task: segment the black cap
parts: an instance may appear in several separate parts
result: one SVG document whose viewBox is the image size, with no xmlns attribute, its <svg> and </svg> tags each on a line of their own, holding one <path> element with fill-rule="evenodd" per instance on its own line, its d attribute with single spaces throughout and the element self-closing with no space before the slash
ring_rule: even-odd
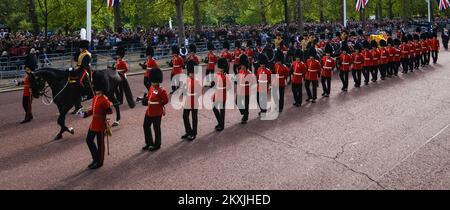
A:
<svg viewBox="0 0 450 210">
<path fill-rule="evenodd" d="M 390 36 L 387 40 L 387 44 L 393 46 L 394 44 L 393 40 Z"/>
<path fill-rule="evenodd" d="M 98 91 L 107 92 L 108 87 L 107 83 L 107 79 L 105 75 L 106 74 L 100 73 L 95 73 L 93 76 L 93 82 L 92 80 L 93 86 L 94 91 Z"/>
<path fill-rule="evenodd" d="M 372 40 L 370 44 L 372 48 L 378 48 L 378 43 L 374 40 Z"/>
<path fill-rule="evenodd" d="M 361 44 L 357 43 L 354 45 L 354 49 L 360 51 L 362 50 Z"/>
<path fill-rule="evenodd" d="M 346 51 L 344 52 L 350 53 L 350 48 L 349 50 L 348 42 L 347 41 L 343 41 L 341 44 L 341 51 Z"/>
<path fill-rule="evenodd" d="M 364 48 L 366 49 L 370 49 L 371 48 L 371 44 L 366 40 L 364 40 L 363 45 Z"/>
<path fill-rule="evenodd" d="M 383 39 L 381 39 L 379 43 L 381 47 L 385 47 L 387 44 L 385 40 Z"/>
<path fill-rule="evenodd" d="M 413 41 L 413 35 L 409 34 L 407 35 L 408 41 Z"/>
<path fill-rule="evenodd" d="M 405 36 L 402 36 L 401 41 L 403 43 L 407 43 L 408 41 L 408 40 L 407 36 L 403 35 Z"/>
<path fill-rule="evenodd" d="M 240 48 L 241 46 L 241 42 L 237 40 L 235 42 L 235 48 Z"/>
<path fill-rule="evenodd" d="M 223 44 L 223 48 L 226 49 L 230 49 L 230 45 L 228 41 L 224 41 Z"/>
<path fill-rule="evenodd" d="M 394 43 L 395 46 L 399 46 L 401 43 L 402 42 L 398 39 L 394 39 L 393 43 Z"/>
<path fill-rule="evenodd" d="M 317 56 L 317 52 L 315 48 L 314 47 L 310 47 L 308 50 L 308 55 L 309 57 L 313 57 L 316 58 Z"/>
<path fill-rule="evenodd" d="M 420 40 L 420 36 L 418 34 L 414 34 L 414 40 Z"/>
<path fill-rule="evenodd" d="M 162 71 L 158 68 L 154 68 L 150 70 L 150 82 L 153 83 L 162 83 L 163 79 L 163 75 Z"/>
</svg>

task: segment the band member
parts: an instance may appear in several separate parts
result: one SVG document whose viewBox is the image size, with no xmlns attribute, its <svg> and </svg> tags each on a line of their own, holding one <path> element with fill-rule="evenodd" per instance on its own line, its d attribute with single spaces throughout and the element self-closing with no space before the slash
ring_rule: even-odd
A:
<svg viewBox="0 0 450 210">
<path fill-rule="evenodd" d="M 401 46 L 400 48 L 401 43 L 400 39 L 394 39 L 393 44 L 394 42 L 393 52 L 390 53 L 394 54 L 393 63 L 393 74 L 394 76 L 398 76 L 399 69 L 401 61 L 401 54 L 402 56 L 401 50 Z"/>
<path fill-rule="evenodd" d="M 371 49 L 372 57 L 372 65 L 371 69 L 372 77 L 372 82 L 377 82 L 378 77 L 379 63 L 380 57 L 380 53 L 378 49 L 378 43 L 374 40 L 372 40 L 371 43 L 372 51 Z"/>
<path fill-rule="evenodd" d="M 387 45 L 385 40 L 383 38 L 381 41 L 380 39 L 380 44 L 381 48 L 379 50 L 380 55 L 379 64 L 379 68 L 381 76 L 381 80 L 385 80 L 385 79 L 387 75 L 387 70 L 389 58 L 388 51 L 387 53 L 386 47 Z"/>
<path fill-rule="evenodd" d="M 354 86 L 358 89 L 361 85 L 361 74 L 363 66 L 364 58 L 362 53 L 361 52 L 361 46 L 358 42 L 356 45 L 355 43 L 354 50 L 355 50 L 352 55 L 353 64 L 352 65 L 352 72 L 353 80 L 355 84 Z"/>
<path fill-rule="evenodd" d="M 292 79 L 292 90 L 294 98 L 294 102 L 295 101 L 293 105 L 297 107 L 300 107 L 302 103 L 302 89 L 304 76 L 305 72 L 306 74 L 307 68 L 306 64 L 302 61 L 303 57 L 303 51 L 300 49 L 296 49 L 295 54 L 296 60 L 293 62 L 292 67 L 293 76 Z"/>
<path fill-rule="evenodd" d="M 76 66 L 74 70 L 70 72 L 70 76 L 69 77 L 71 82 L 69 87 L 73 90 L 72 93 L 76 94 L 75 110 L 71 114 L 75 114 L 83 107 L 81 106 L 82 96 L 83 96 L 87 99 L 91 97 L 93 93 L 92 94 L 91 79 L 91 70 L 90 65 L 92 58 L 91 53 L 87 50 L 89 47 L 89 41 L 85 40 L 81 40 L 79 44 L 80 51 L 75 56 L 75 60 L 77 61 Z"/>
<path fill-rule="evenodd" d="M 247 43 L 247 47 L 245 51 L 245 53 L 248 58 L 250 66 L 249 65 L 249 70 L 252 71 L 252 65 L 253 67 L 254 59 L 253 61 L 255 54 L 253 48 L 253 42 L 250 40 L 248 40 Z"/>
<path fill-rule="evenodd" d="M 112 102 L 103 94 L 106 90 L 106 78 L 102 79 L 104 80 L 94 81 L 94 85 L 95 95 L 92 102 L 92 108 L 86 112 L 82 112 L 81 116 L 86 118 L 92 114 L 92 121 L 89 128 L 86 139 L 86 142 L 90 151 L 93 161 L 88 167 L 90 169 L 97 169 L 103 166 L 105 149 L 104 137 L 105 135 L 107 120 L 106 116 L 109 114 L 112 114 Z M 94 138 L 97 137 L 97 144 L 94 143 Z"/>
<path fill-rule="evenodd" d="M 284 54 L 281 50 L 277 50 L 275 54 L 275 60 L 276 62 L 274 66 L 274 71 L 278 79 L 279 100 L 278 107 L 278 111 L 281 113 L 283 111 L 284 105 L 284 98 L 285 88 L 289 75 L 289 71 L 288 67 L 284 64 L 285 60 L 284 59 Z"/>
<path fill-rule="evenodd" d="M 187 65 L 187 70 L 188 76 L 186 84 L 186 91 L 185 104 L 183 112 L 183 120 L 186 134 L 180 138 L 191 141 L 195 140 L 197 133 L 198 118 L 198 114 L 199 98 L 202 93 L 201 84 L 195 77 L 195 73 L 194 71 L 196 64 L 194 60 L 188 60 Z M 192 113 L 192 126 L 189 119 L 189 118 L 190 113 Z"/>
<path fill-rule="evenodd" d="M 260 108 L 259 116 L 260 115 L 265 114 L 267 112 L 269 88 L 270 88 L 272 72 L 266 67 L 268 60 L 265 54 L 260 54 L 258 58 L 259 67 L 257 71 L 257 94 L 258 104 Z"/>
<path fill-rule="evenodd" d="M 123 98 L 124 94 L 125 94 L 127 102 L 130 108 L 134 108 L 135 106 L 135 102 L 128 82 L 126 73 L 128 72 L 128 65 L 127 61 L 124 60 L 125 54 L 125 50 L 126 49 L 121 46 L 119 47 L 118 47 L 116 52 L 117 58 L 115 68 L 116 66 L 116 70 L 121 78 L 121 82 L 119 84 L 117 89 L 116 90 L 116 94 L 117 98 L 121 105 L 122 103 L 123 105 Z M 120 123 L 117 121 L 112 124 L 112 126 L 116 126 Z"/>
<path fill-rule="evenodd" d="M 170 67 L 172 67 L 171 78 L 172 87 L 171 88 L 172 90 L 170 94 L 173 94 L 180 86 L 180 79 L 178 76 L 178 75 L 183 73 L 183 68 L 185 64 L 184 65 L 184 60 L 179 54 L 180 52 L 178 47 L 177 46 L 173 46 L 172 49 L 172 54 L 173 56 L 171 61 L 169 64 Z"/>
<path fill-rule="evenodd" d="M 410 63 L 410 53 L 408 39 L 406 36 L 403 36 L 401 40 L 402 42 L 402 44 L 400 46 L 401 62 L 402 66 L 402 73 L 406 74 L 408 71 Z"/>
<path fill-rule="evenodd" d="M 363 49 L 362 54 L 364 59 L 362 73 L 364 77 L 364 81 L 365 85 L 367 85 L 369 84 L 370 76 L 371 69 L 373 64 L 372 65 L 373 58 L 372 54 L 370 50 L 371 46 L 369 42 L 366 39 L 363 43 L 364 51 Z"/>
<path fill-rule="evenodd" d="M 206 73 L 207 84 L 204 85 L 209 85 L 207 86 L 212 87 L 212 84 L 211 84 L 213 80 L 215 69 L 216 64 L 218 60 L 218 56 L 214 54 L 214 47 L 213 43 L 209 42 L 207 45 L 208 53 L 205 59 L 205 63 L 207 63 Z"/>
<path fill-rule="evenodd" d="M 246 124 L 248 120 L 249 115 L 250 93 L 250 89 L 253 84 L 255 84 L 255 77 L 253 73 L 252 74 L 249 68 L 251 65 L 248 59 L 247 55 L 244 54 L 240 56 L 240 69 L 238 75 L 237 99 L 236 101 L 240 112 L 242 116 L 243 116 L 241 120 L 241 124 Z"/>
<path fill-rule="evenodd" d="M 437 33 L 434 32 L 433 35 L 433 37 L 431 41 L 431 54 L 433 59 L 433 63 L 436 64 L 438 59 L 439 51 L 440 47 L 440 43 L 437 37 Z"/>
<path fill-rule="evenodd" d="M 146 54 L 147 58 L 145 64 L 138 64 L 145 70 L 144 75 L 144 82 L 145 90 L 147 91 L 149 90 L 151 86 L 150 77 L 150 73 L 151 69 L 156 68 L 158 68 L 158 65 L 155 59 L 153 58 L 154 54 L 154 50 L 151 45 L 148 45 L 148 46 L 146 50 Z M 144 95 L 141 99 L 141 97 L 138 97 L 136 100 L 137 102 L 142 101 L 146 101 L 147 97 L 147 93 L 144 93 Z"/>
<path fill-rule="evenodd" d="M 233 72 L 236 76 L 238 74 L 239 64 L 239 58 L 242 53 L 243 55 L 243 53 L 241 49 L 241 42 L 239 41 L 235 41 L 235 49 L 233 53 L 234 61 Z"/>
<path fill-rule="evenodd" d="M 309 57 L 307 61 L 306 62 L 308 69 L 308 70 L 305 77 L 306 81 L 305 84 L 306 90 L 308 97 L 307 102 L 311 101 L 313 104 L 317 98 L 317 92 L 318 82 L 319 72 L 322 67 L 321 66 L 320 62 L 316 59 L 317 57 L 317 53 L 315 48 L 314 47 L 310 47 L 308 51 L 308 55 Z M 312 92 L 311 89 L 311 84 L 312 86 Z"/>
<path fill-rule="evenodd" d="M 231 65 L 232 60 L 233 56 L 229 51 L 230 47 L 230 45 L 228 41 L 224 41 L 223 44 L 223 51 L 221 53 L 221 57 L 226 59 L 228 63 L 227 69 L 224 69 L 224 73 L 227 74 L 229 73 L 229 68 Z"/>
<path fill-rule="evenodd" d="M 407 37 L 408 39 L 409 58 L 409 69 L 412 73 L 413 72 L 415 63 L 415 59 L 416 55 L 415 56 L 416 51 L 415 50 L 415 46 L 413 42 L 413 37 L 410 33 Z"/>
<path fill-rule="evenodd" d="M 231 88 L 231 83 L 230 79 L 226 76 L 225 70 L 229 68 L 228 63 L 228 61 L 224 58 L 220 58 L 218 61 L 218 70 L 215 75 L 215 82 L 214 80 L 215 87 L 215 91 L 212 99 L 213 103 L 213 111 L 215 116 L 218 123 L 218 125 L 216 125 L 215 130 L 219 132 L 224 130 L 225 124 L 225 114 L 226 106 L 225 108 L 227 96 L 227 89 Z"/>
<path fill-rule="evenodd" d="M 189 54 L 187 58 L 187 61 L 191 61 L 190 60 L 194 61 L 195 65 L 199 65 L 200 61 L 198 56 L 196 55 L 197 49 L 196 45 L 194 44 L 190 44 L 189 47 Z"/>
<path fill-rule="evenodd" d="M 331 83 L 332 73 L 334 69 L 336 66 L 336 62 L 334 58 L 330 55 L 333 53 L 333 49 L 331 45 L 328 43 L 325 47 L 325 56 L 323 56 L 322 61 L 322 69 L 320 73 L 322 86 L 323 90 L 322 96 L 325 97 L 329 97 L 331 89 Z"/>
<path fill-rule="evenodd" d="M 161 148 L 161 122 L 162 118 L 165 114 L 165 110 L 164 106 L 169 102 L 168 95 L 165 89 L 160 86 L 163 80 L 163 73 L 159 68 L 155 68 L 150 71 L 150 78 L 151 86 L 148 92 L 148 99 L 144 105 L 148 105 L 145 116 L 144 121 L 143 127 L 145 136 L 145 146 L 141 149 L 143 150 L 155 151 Z M 151 127 L 153 127 L 155 138 L 152 137 Z"/>
<path fill-rule="evenodd" d="M 341 48 L 341 52 L 342 52 L 339 58 L 340 68 L 340 73 L 339 75 L 342 82 L 343 86 L 341 90 L 345 92 L 348 90 L 348 86 L 349 80 L 348 82 L 349 77 L 349 73 L 352 62 L 352 56 L 348 53 L 350 53 L 350 49 L 349 49 L 347 41 L 343 41 L 342 44 Z"/>
</svg>

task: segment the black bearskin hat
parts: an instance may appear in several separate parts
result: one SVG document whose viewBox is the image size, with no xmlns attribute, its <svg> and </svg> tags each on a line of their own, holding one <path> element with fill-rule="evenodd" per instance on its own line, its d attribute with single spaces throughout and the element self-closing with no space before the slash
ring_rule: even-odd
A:
<svg viewBox="0 0 450 210">
<path fill-rule="evenodd" d="M 230 45 L 228 41 L 224 41 L 223 44 L 223 48 L 226 49 L 230 49 Z"/>
<path fill-rule="evenodd" d="M 300 49 L 296 49 L 295 53 L 295 57 L 298 58 L 302 59 L 303 57 L 303 51 Z"/>
<path fill-rule="evenodd" d="M 380 42 L 379 42 L 381 47 L 385 47 L 387 45 L 385 40 L 383 39 L 381 39 Z"/>
<path fill-rule="evenodd" d="M 267 65 L 268 61 L 268 59 L 266 55 L 264 54 L 259 54 L 258 59 L 258 63 L 261 65 Z"/>
<path fill-rule="evenodd" d="M 407 36 L 403 35 L 405 36 L 402 36 L 401 41 L 403 43 L 407 43 L 408 41 L 408 40 Z"/>
<path fill-rule="evenodd" d="M 189 51 L 195 53 L 197 52 L 197 48 L 195 44 L 190 44 L 189 47 Z"/>
<path fill-rule="evenodd" d="M 228 67 L 228 63 L 227 59 L 223 58 L 219 58 L 217 65 L 218 65 L 218 68 L 223 69 L 226 71 L 227 71 Z"/>
<path fill-rule="evenodd" d="M 387 40 L 387 44 L 393 46 L 394 45 L 393 40 L 390 36 Z"/>
<path fill-rule="evenodd" d="M 152 46 L 150 45 L 149 44 L 146 50 L 146 56 L 150 56 L 153 57 L 154 55 L 154 50 Z"/>
<path fill-rule="evenodd" d="M 101 92 L 106 93 L 108 89 L 108 87 L 107 78 L 105 74 L 101 73 L 95 73 L 97 74 L 93 74 L 93 87 L 94 91 L 103 91 Z"/>
<path fill-rule="evenodd" d="M 366 49 L 370 49 L 371 47 L 371 45 L 366 39 L 363 43 L 363 47 Z"/>
<path fill-rule="evenodd" d="M 178 46 L 174 45 L 173 47 L 172 45 L 172 54 L 174 54 L 179 55 L 180 54 L 180 50 Z"/>
<path fill-rule="evenodd" d="M 246 68 L 249 68 L 250 67 L 249 60 L 247 56 L 248 55 L 243 54 L 241 56 L 240 54 L 239 60 L 239 64 L 242 65 L 246 66 Z"/>
<path fill-rule="evenodd" d="M 276 50 L 275 55 L 275 60 L 276 62 L 280 62 L 284 63 L 284 55 L 282 51 L 280 50 Z"/>
<path fill-rule="evenodd" d="M 333 52 L 333 46 L 332 48 L 331 44 L 327 44 L 325 47 L 325 53 L 328 54 L 332 54 Z"/>
<path fill-rule="evenodd" d="M 420 38 L 421 37 L 417 34 L 414 34 L 414 40 L 419 40 Z"/>
<path fill-rule="evenodd" d="M 89 48 L 89 44 L 90 44 L 88 40 L 81 40 L 79 43 L 79 48 L 83 48 L 88 49 Z"/>
<path fill-rule="evenodd" d="M 216 50 L 215 49 L 214 44 L 212 42 L 208 42 L 207 46 L 207 50 L 210 51 Z"/>
<path fill-rule="evenodd" d="M 395 46 L 399 46 L 401 43 L 402 42 L 398 39 L 394 39 L 393 43 L 394 43 Z"/>
<path fill-rule="evenodd" d="M 345 41 L 341 43 L 341 51 L 346 51 L 344 52 L 350 53 L 350 49 L 349 48 L 348 43 L 349 42 Z"/>
<path fill-rule="evenodd" d="M 361 51 L 362 49 L 361 45 L 358 43 L 354 45 L 354 50 L 356 50 Z"/>
<path fill-rule="evenodd" d="M 371 48 L 378 48 L 378 43 L 374 40 L 372 40 L 370 44 L 371 46 Z"/>
<path fill-rule="evenodd" d="M 196 65 L 195 61 L 191 60 L 189 60 L 186 65 L 187 67 L 187 73 L 189 74 L 194 73 L 195 65 Z"/>
<path fill-rule="evenodd" d="M 117 47 L 116 51 L 116 55 L 123 58 L 125 55 L 126 50 L 125 49 L 123 46 L 118 46 L 120 47 Z"/>
<path fill-rule="evenodd" d="M 413 36 L 410 34 L 408 34 L 407 37 L 408 41 L 413 41 Z"/>
<path fill-rule="evenodd" d="M 308 56 L 311 57 L 316 58 L 317 56 L 317 52 L 315 48 L 314 47 L 310 47 L 308 50 Z"/>
<path fill-rule="evenodd" d="M 150 70 L 150 82 L 153 83 L 162 83 L 163 79 L 163 75 L 162 71 L 158 68 L 154 68 Z"/>
</svg>

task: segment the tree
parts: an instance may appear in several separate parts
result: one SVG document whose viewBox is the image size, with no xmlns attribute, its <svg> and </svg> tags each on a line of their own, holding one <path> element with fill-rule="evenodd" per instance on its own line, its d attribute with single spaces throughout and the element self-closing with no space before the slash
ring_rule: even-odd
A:
<svg viewBox="0 0 450 210">
<path fill-rule="evenodd" d="M 121 5 L 120 1 L 117 1 L 117 4 L 114 5 L 114 27 L 116 32 L 121 32 L 122 27 L 121 16 Z"/>
<path fill-rule="evenodd" d="M 61 5 L 59 1 L 50 1 L 55 3 L 55 7 L 54 5 L 52 9 L 50 9 L 48 8 L 48 4 L 47 0 L 43 0 L 43 2 L 42 4 L 41 2 L 42 0 L 38 0 L 40 10 L 42 11 L 42 15 L 44 19 L 44 27 L 45 37 L 47 40 L 48 32 L 48 19 L 49 15 L 57 10 Z"/>
<path fill-rule="evenodd" d="M 178 32 L 179 38 L 178 42 L 178 46 L 181 46 L 181 44 L 184 44 L 185 40 L 185 31 L 183 17 L 183 8 L 184 0 L 175 0 L 176 12 L 177 16 Z"/>
<path fill-rule="evenodd" d="M 36 5 L 34 1 L 35 0 L 28 0 L 28 6 L 29 16 L 32 23 L 33 30 L 33 34 L 36 35 L 40 34 L 39 33 L 39 26 L 38 19 L 36 13 Z"/>
<path fill-rule="evenodd" d="M 200 10 L 200 0 L 193 0 L 193 16 L 195 27 L 195 29 L 196 33 L 200 33 L 202 29 L 201 21 Z"/>
<path fill-rule="evenodd" d="M 302 0 L 298 0 L 298 18 L 299 16 L 298 21 L 299 30 L 300 34 L 303 34 L 304 32 L 304 27 L 303 6 L 303 2 Z"/>
</svg>

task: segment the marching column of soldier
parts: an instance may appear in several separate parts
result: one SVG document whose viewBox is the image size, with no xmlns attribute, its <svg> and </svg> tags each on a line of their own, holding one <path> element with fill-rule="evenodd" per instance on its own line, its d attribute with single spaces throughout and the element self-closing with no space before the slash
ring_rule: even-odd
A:
<svg viewBox="0 0 450 210">
<path fill-rule="evenodd" d="M 206 64 L 205 85 L 195 77 L 195 66 L 200 65 L 201 60 L 196 53 L 197 49 L 194 44 L 188 45 L 189 51 L 173 46 L 172 51 L 172 59 L 168 63 L 171 68 L 171 93 L 167 92 L 161 85 L 163 81 L 163 74 L 154 57 L 154 50 L 150 45 L 146 51 L 147 57 L 145 63 L 140 65 L 144 70 L 144 86 L 147 93 L 136 99 L 148 108 L 145 112 L 143 125 L 145 144 L 142 150 L 155 151 L 161 148 L 161 123 L 166 111 L 164 106 L 169 103 L 169 96 L 182 89 L 185 98 L 182 116 L 186 133 L 180 138 L 191 141 L 197 138 L 199 99 L 203 92 L 203 88 L 213 88 L 212 101 L 213 105 L 212 110 L 217 122 L 215 129 L 218 132 L 225 130 L 225 117 L 227 100 L 233 100 L 237 105 L 242 116 L 241 124 L 246 124 L 249 118 L 251 87 L 255 85 L 257 102 L 260 111 L 259 116 L 265 115 L 270 108 L 282 113 L 284 105 L 285 88 L 291 84 L 295 107 L 301 107 L 303 100 L 303 85 L 307 95 L 306 102 L 316 103 L 319 84 L 322 84 L 322 97 L 329 97 L 331 93 L 331 80 L 336 70 L 342 83 L 342 92 L 349 91 L 349 78 L 353 78 L 354 88 L 360 88 L 363 80 L 365 85 L 369 85 L 369 81 L 377 82 L 379 73 L 381 80 L 398 76 L 399 68 L 405 74 L 430 64 L 431 60 L 437 62 L 440 46 L 436 33 L 422 33 L 418 30 L 412 34 L 403 34 L 402 37 L 393 38 L 389 36 L 377 41 L 372 39 L 361 31 L 349 33 L 345 32 L 320 36 L 320 42 L 316 42 L 315 33 L 298 40 L 284 41 L 278 37 L 275 44 L 269 43 L 264 46 L 260 40 L 245 40 L 244 47 L 240 41 L 235 41 L 235 49 L 231 52 L 229 42 L 225 41 L 220 55 L 215 54 L 215 46 L 211 43 L 207 44 L 208 53 L 202 61 Z M 100 168 L 103 164 L 105 147 L 104 138 L 109 125 L 106 115 L 112 113 L 112 103 L 104 94 L 106 83 L 88 85 L 93 95 L 92 107 L 87 111 L 82 111 L 80 115 L 85 117 L 93 115 L 86 139 L 93 161 L 89 166 L 90 170 Z M 85 77 L 91 77 L 90 66 L 91 55 L 87 50 L 86 41 L 80 45 L 81 50 L 74 58 L 78 66 L 71 74 L 70 80 L 77 84 L 74 88 L 86 87 Z M 124 92 L 130 107 L 135 107 L 126 77 L 129 65 L 125 60 L 125 47 L 118 47 L 115 68 L 122 80 L 117 93 L 122 104 Z M 37 65 L 31 57 L 27 64 L 24 82 L 23 104 L 26 114 L 23 124 L 34 118 L 31 112 L 30 77 Z M 269 107 L 268 100 L 272 89 L 278 92 L 273 98 L 277 100 L 276 107 Z M 227 98 L 227 91 L 236 89 L 236 98 Z M 187 68 L 187 79 L 183 82 L 179 76 L 184 73 Z M 82 108 L 79 102 L 75 108 L 75 112 Z M 93 141 L 97 136 L 97 146 Z M 112 125 L 118 126 L 118 121 Z M 226 75 L 234 73 L 231 77 Z"/>
</svg>

